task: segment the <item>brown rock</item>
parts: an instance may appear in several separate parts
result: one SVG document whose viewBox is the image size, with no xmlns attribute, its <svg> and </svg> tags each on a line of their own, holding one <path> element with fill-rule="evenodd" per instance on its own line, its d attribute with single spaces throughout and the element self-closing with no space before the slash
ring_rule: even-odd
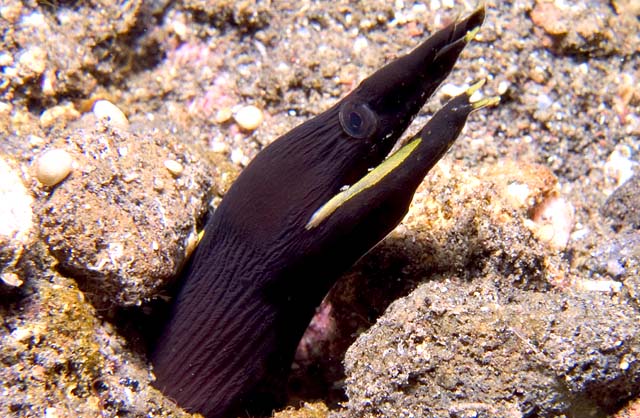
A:
<svg viewBox="0 0 640 418">
<path fill-rule="evenodd" d="M 211 181 L 208 168 L 198 156 L 173 138 L 161 136 L 157 131 L 137 133 L 111 129 L 103 123 L 94 129 L 77 129 L 69 133 L 67 149 L 79 166 L 66 180 L 53 190 L 39 211 L 44 236 L 47 244 L 65 272 L 77 279 L 81 287 L 97 305 L 133 305 L 153 296 L 157 290 L 175 275 L 185 259 L 188 241 L 198 221 L 208 208 Z M 164 166 L 167 160 L 180 161 L 184 170 L 178 178 Z M 164 187 L 155 187 L 160 181 Z"/>
</svg>

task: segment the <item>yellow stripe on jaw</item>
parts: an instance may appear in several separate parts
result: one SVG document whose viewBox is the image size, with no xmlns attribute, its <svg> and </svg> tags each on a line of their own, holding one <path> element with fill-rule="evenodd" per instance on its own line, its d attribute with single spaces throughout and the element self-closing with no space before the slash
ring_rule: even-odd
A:
<svg viewBox="0 0 640 418">
<path fill-rule="evenodd" d="M 341 206 L 352 198 L 365 190 L 374 186 L 378 183 L 392 171 L 405 161 L 422 141 L 421 138 L 417 138 L 402 147 L 352 186 L 346 190 L 337 194 L 317 210 L 314 213 L 305 227 L 308 230 L 316 227 L 337 210 Z"/>
<path fill-rule="evenodd" d="M 310 230 L 318 226 L 341 206 L 355 196 L 363 191 L 376 185 L 391 172 L 406 160 L 421 142 L 421 138 L 418 137 L 401 148 L 397 151 L 348 189 L 337 194 L 313 213 L 305 228 Z M 471 103 L 473 112 L 485 107 L 496 105 L 500 101 L 500 97 L 486 97 Z M 486 80 L 482 79 L 471 86 L 464 93 L 468 99 L 485 84 Z M 475 36 L 477 30 L 468 32 L 467 36 L 471 37 Z"/>
<path fill-rule="evenodd" d="M 479 31 L 480 27 L 476 27 L 466 33 L 464 38 L 464 42 L 468 44 L 469 43 L 473 40 Z"/>
</svg>

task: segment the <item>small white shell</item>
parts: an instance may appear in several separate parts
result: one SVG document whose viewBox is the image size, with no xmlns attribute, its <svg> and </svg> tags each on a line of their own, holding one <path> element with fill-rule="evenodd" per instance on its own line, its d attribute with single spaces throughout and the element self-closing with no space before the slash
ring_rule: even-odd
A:
<svg viewBox="0 0 640 418">
<path fill-rule="evenodd" d="M 175 177 L 179 177 L 183 172 L 184 168 L 182 164 L 175 160 L 169 159 L 168 159 L 164 161 L 164 165 L 167 170 Z"/>
<path fill-rule="evenodd" d="M 19 287 L 23 284 L 23 280 L 15 273 L 9 272 L 10 273 L 5 273 L 1 275 L 0 276 L 0 281 L 1 281 L 6 285 L 12 287 Z"/>
<path fill-rule="evenodd" d="M 42 154 L 38 159 L 36 163 L 36 177 L 39 182 L 47 186 L 53 186 L 59 183 L 67 177 L 72 170 L 73 159 L 69 153 L 62 149 L 52 149 Z"/>
<path fill-rule="evenodd" d="M 109 124 L 115 127 L 123 129 L 129 129 L 129 122 L 125 115 L 117 106 L 110 102 L 106 100 L 98 100 L 94 103 L 93 110 L 94 114 L 97 119 L 106 119 Z"/>
<path fill-rule="evenodd" d="M 237 124 L 243 129 L 248 131 L 252 131 L 258 128 L 263 121 L 264 117 L 263 112 L 257 107 L 252 105 L 248 105 L 241 108 L 235 113 L 234 118 Z"/>
</svg>

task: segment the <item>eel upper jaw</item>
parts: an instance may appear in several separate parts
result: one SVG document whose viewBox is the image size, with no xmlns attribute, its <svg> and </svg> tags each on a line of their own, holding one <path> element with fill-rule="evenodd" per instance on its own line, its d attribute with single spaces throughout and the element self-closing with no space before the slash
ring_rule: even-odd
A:
<svg viewBox="0 0 640 418">
<path fill-rule="evenodd" d="M 470 15 L 463 19 L 455 22 L 437 32 L 408 54 L 403 56 L 388 64 L 366 79 L 344 100 L 364 101 L 379 118 L 380 131 L 377 137 L 390 141 L 392 146 L 438 87 L 449 74 L 463 49 L 473 38 L 484 20 L 484 8 L 480 7 Z"/>
</svg>

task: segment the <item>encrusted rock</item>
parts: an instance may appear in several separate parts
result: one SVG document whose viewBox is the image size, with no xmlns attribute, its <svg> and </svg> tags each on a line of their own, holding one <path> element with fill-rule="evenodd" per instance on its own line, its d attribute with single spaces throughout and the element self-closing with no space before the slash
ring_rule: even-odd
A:
<svg viewBox="0 0 640 418">
<path fill-rule="evenodd" d="M 640 392 L 640 337 L 635 326 L 640 317 L 629 304 L 612 302 L 611 297 L 601 293 L 541 292 L 504 289 L 490 277 L 471 283 L 440 277 L 440 280 L 424 284 L 407 297 L 396 301 L 369 331 L 361 335 L 345 356 L 348 398 L 347 413 L 349 417 L 410 416 L 455 417 L 515 417 L 528 416 L 551 417 L 563 415 L 596 416 L 615 407 L 620 401 Z"/>
<path fill-rule="evenodd" d="M 175 275 L 185 259 L 187 245 L 198 221 L 208 208 L 211 180 L 207 165 L 193 152 L 174 138 L 163 136 L 156 131 L 133 133 L 121 130 L 115 130 L 99 122 L 94 129 L 78 129 L 71 131 L 65 139 L 67 149 L 78 163 L 78 168 L 71 177 L 54 189 L 39 211 L 44 238 L 54 256 L 58 259 L 63 271 L 77 279 L 80 286 L 97 306 L 133 305 L 153 296 L 157 290 Z M 167 160 L 181 161 L 184 170 L 177 177 L 164 165 Z"/>
</svg>

